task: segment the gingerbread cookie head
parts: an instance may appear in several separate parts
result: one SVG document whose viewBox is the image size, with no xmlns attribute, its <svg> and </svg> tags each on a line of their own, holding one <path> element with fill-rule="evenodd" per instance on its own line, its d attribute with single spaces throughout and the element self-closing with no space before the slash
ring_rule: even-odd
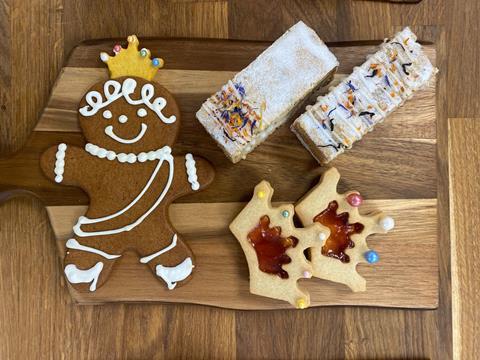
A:
<svg viewBox="0 0 480 360">
<path fill-rule="evenodd" d="M 151 59 L 149 50 L 145 49 L 138 50 L 138 38 L 133 35 L 128 37 L 128 46 L 125 50 L 119 44 L 114 47 L 115 56 L 111 57 L 105 53 L 101 53 L 101 60 L 106 63 L 109 69 L 111 79 L 97 83 L 91 87 L 79 104 L 79 123 L 87 142 L 102 148 L 111 150 L 116 153 L 136 153 L 152 151 L 166 145 L 172 146 L 176 139 L 180 126 L 180 113 L 174 97 L 163 87 L 157 83 L 152 81 L 159 68 L 163 67 L 163 60 L 157 58 Z"/>
</svg>

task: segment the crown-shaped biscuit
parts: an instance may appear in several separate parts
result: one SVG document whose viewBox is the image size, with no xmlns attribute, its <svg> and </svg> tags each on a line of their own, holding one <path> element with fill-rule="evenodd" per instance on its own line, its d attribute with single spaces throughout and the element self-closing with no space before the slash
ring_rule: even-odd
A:
<svg viewBox="0 0 480 360">
<path fill-rule="evenodd" d="M 110 56 L 103 51 L 100 55 L 100 59 L 107 64 L 112 79 L 125 76 L 131 76 L 140 77 L 150 81 L 154 78 L 159 68 L 163 67 L 164 63 L 163 59 L 159 58 L 151 59 L 149 50 L 144 48 L 138 51 L 139 40 L 134 34 L 127 37 L 128 45 L 126 49 L 117 44 L 113 47 L 114 56 Z"/>
</svg>

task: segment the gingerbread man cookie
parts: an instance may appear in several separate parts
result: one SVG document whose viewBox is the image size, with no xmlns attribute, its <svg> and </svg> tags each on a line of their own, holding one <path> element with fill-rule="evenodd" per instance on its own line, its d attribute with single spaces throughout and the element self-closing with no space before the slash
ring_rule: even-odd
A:
<svg viewBox="0 0 480 360">
<path fill-rule="evenodd" d="M 214 179 L 214 170 L 206 160 L 189 154 L 182 156 L 173 156 L 172 151 L 180 126 L 180 113 L 174 97 L 163 87 L 152 80 L 159 68 L 163 66 L 163 60 L 155 58 L 151 61 L 149 49 L 138 50 L 138 39 L 134 36 L 128 36 L 128 49 L 116 44 L 113 58 L 103 52 L 99 58 L 108 65 L 111 79 L 97 83 L 86 93 L 79 106 L 79 124 L 87 142 L 84 148 L 63 144 L 48 149 L 41 157 L 41 166 L 46 176 L 59 184 L 82 187 L 91 200 L 86 214 L 80 217 L 73 229 L 74 237 L 67 240 L 64 270 L 67 279 L 78 292 L 94 291 L 105 283 L 116 261 L 127 250 L 134 250 L 139 256 L 139 261 L 149 267 L 153 273 L 171 289 L 190 275 L 194 267 L 192 252 L 176 232 L 168 218 L 168 206 L 173 200 L 206 187 Z"/>
</svg>

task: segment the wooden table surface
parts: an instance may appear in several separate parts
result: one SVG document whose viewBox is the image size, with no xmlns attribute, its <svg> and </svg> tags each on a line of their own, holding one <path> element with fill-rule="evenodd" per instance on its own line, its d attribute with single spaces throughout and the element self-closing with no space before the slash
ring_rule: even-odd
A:
<svg viewBox="0 0 480 360">
<path fill-rule="evenodd" d="M 0 205 L 0 359 L 47 358 L 90 359 L 143 358 L 317 358 L 326 359 L 407 358 L 432 359 L 475 358 L 474 334 L 478 329 L 479 316 L 475 306 L 480 300 L 480 293 L 474 283 L 479 267 L 475 255 L 480 254 L 477 238 L 479 211 L 474 202 L 480 196 L 478 138 L 480 129 L 480 101 L 475 100 L 480 77 L 477 19 L 480 15 L 480 6 L 477 0 L 452 1 L 444 0 L 424 0 L 418 4 L 407 4 L 346 0 L 216 0 L 202 1 L 189 0 L 132 2 L 126 1 L 60 0 L 0 1 L 0 156 L 7 156 L 22 147 L 34 126 L 47 100 L 54 81 L 67 55 L 78 42 L 88 39 L 123 37 L 135 32 L 138 36 L 201 37 L 262 40 L 273 40 L 300 19 L 314 28 L 326 42 L 381 39 L 408 25 L 423 39 L 437 44 L 437 63 L 441 71 L 438 78 L 437 102 L 439 227 L 440 294 L 439 309 L 431 311 L 344 307 L 317 308 L 300 311 L 245 312 L 190 305 L 136 305 L 74 306 L 63 281 L 54 239 L 43 204 L 31 197 L 17 197 Z"/>
</svg>

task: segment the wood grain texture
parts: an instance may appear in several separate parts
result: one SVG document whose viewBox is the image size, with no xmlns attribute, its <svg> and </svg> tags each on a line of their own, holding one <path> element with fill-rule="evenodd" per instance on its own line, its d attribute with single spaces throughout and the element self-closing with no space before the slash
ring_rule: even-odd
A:
<svg viewBox="0 0 480 360">
<path fill-rule="evenodd" d="M 147 268 L 138 262 L 138 256 L 130 254 L 121 259 L 112 273 L 109 282 L 94 293 L 78 293 L 71 289 L 75 301 L 82 304 L 113 302 L 133 302 L 156 301 L 205 304 L 214 306 L 247 310 L 292 308 L 288 303 L 249 294 L 248 268 L 240 246 L 228 229 L 228 225 L 243 207 L 244 203 L 221 203 L 195 204 L 175 204 L 169 208 L 172 223 L 195 254 L 196 266 L 194 275 L 187 286 L 181 286 L 173 292 L 166 289 L 151 275 Z M 362 305 L 392 307 L 435 308 L 438 303 L 438 284 L 436 251 L 426 259 L 423 253 L 436 249 L 436 199 L 422 200 L 378 200 L 365 203 L 361 210 L 366 213 L 381 209 L 396 220 L 396 230 L 389 235 L 379 234 L 369 237 L 369 243 L 382 256 L 382 261 L 376 266 L 359 265 L 358 270 L 367 280 L 367 291 L 354 293 L 344 286 L 318 279 L 302 282 L 311 294 L 311 306 L 332 305 Z M 57 240 L 60 258 L 64 257 L 65 242 L 71 235 L 76 219 L 86 211 L 85 207 L 59 206 L 46 208 Z M 202 216 L 192 219 L 191 215 L 202 212 Z"/>
<path fill-rule="evenodd" d="M 206 5 L 189 19 L 196 24 L 192 33 L 187 34 L 180 13 L 171 6 L 167 17 L 163 11 L 166 1 L 156 1 L 145 11 L 141 11 L 147 2 L 138 2 L 128 21 L 121 21 L 125 16 L 121 2 L 108 8 L 108 15 L 99 11 L 103 1 L 80 1 L 76 0 L 57 7 L 51 2 L 42 2 L 46 11 L 25 16 L 12 10 L 11 1 L 1 1 L 0 20 L 2 39 L 1 66 L 10 69 L 12 51 L 20 51 L 38 60 L 38 72 L 29 72 L 29 82 L 17 82 L 16 88 L 22 91 L 31 84 L 43 84 L 35 87 L 46 105 L 51 86 L 62 64 L 62 59 L 53 67 L 55 54 L 67 54 L 81 41 L 91 38 L 123 37 L 132 31 L 144 36 L 167 36 L 182 31 L 188 36 L 199 36 L 201 29 L 211 26 L 217 33 L 210 32 L 208 36 L 271 41 L 298 19 L 303 19 L 316 29 L 325 41 L 367 40 L 386 37 L 404 25 L 409 25 L 423 39 L 436 42 L 437 50 L 437 65 L 441 70 L 437 84 L 437 156 L 439 216 L 440 303 L 437 311 L 413 311 L 409 310 L 317 308 L 301 312 L 235 312 L 199 306 L 175 306 L 184 316 L 164 312 L 168 305 L 119 305 L 96 307 L 78 307 L 86 310 L 70 317 L 67 313 L 77 308 L 69 304 L 69 296 L 59 283 L 61 276 L 49 259 L 56 256 L 52 232 L 39 233 L 36 229 L 47 221 L 41 206 L 18 200 L 2 207 L 0 221 L 2 240 L 16 238 L 9 252 L 0 252 L 0 260 L 9 267 L 18 264 L 17 257 L 29 250 L 44 255 L 29 260 L 33 267 L 49 277 L 48 294 L 44 295 L 42 304 L 51 304 L 34 313 L 28 312 L 38 292 L 25 284 L 21 291 L 26 316 L 17 323 L 18 306 L 16 302 L 5 302 L 2 291 L 0 308 L 9 334 L 2 333 L 1 350 L 10 349 L 9 353 L 0 353 L 1 358 L 35 357 L 54 358 L 195 358 L 320 358 L 325 359 L 392 358 L 451 359 L 450 266 L 447 137 L 447 106 L 450 117 L 480 115 L 470 95 L 475 92 L 480 72 L 474 70 L 479 49 L 463 41 L 478 42 L 478 33 L 474 31 L 478 10 L 478 1 L 423 0 L 420 4 L 408 5 L 378 2 L 366 13 L 360 10 L 362 3 L 351 0 L 293 0 L 277 1 L 267 12 L 261 5 L 252 7 L 258 0 L 228 0 L 228 9 L 214 12 Z M 10 80 L 2 75 L 0 106 L 2 149 L 19 149 L 38 120 L 35 116 L 20 117 L 29 105 L 23 100 L 10 106 L 12 87 L 2 87 Z M 36 34 L 35 39 L 51 39 L 56 45 L 45 54 L 43 47 L 26 46 L 30 31 L 11 35 L 10 24 L 21 24 Z M 42 334 L 43 348 L 19 345 L 20 337 L 11 334 L 20 334 L 32 337 Z M 176 339 L 181 346 L 168 346 L 166 328 L 175 330 Z M 60 33 L 50 31 L 56 25 L 54 16 L 43 16 L 46 12 L 61 17 L 63 25 Z M 26 220 L 33 231 L 18 232 Z M 42 77 L 46 71 L 53 74 L 48 85 Z M 19 0 L 27 9 L 32 10 L 31 1 Z M 23 278 L 12 278 L 10 284 L 16 284 Z M 39 114 L 43 106 L 36 104 L 35 111 Z M 186 6 L 199 1 L 181 1 Z M 33 280 L 39 282 L 44 279 L 40 276 Z M 180 325 L 171 322 L 178 318 Z M 6 173 L 0 170 L 0 179 Z M 57 297 L 63 291 L 66 297 Z M 272 328 L 276 332 L 272 341 Z M 214 326 L 225 331 L 215 331 Z"/>
<path fill-rule="evenodd" d="M 479 213 L 477 203 L 480 198 L 480 189 L 478 185 L 478 178 L 480 174 L 480 156 L 477 148 L 465 145 L 475 143 L 480 133 L 480 119 L 456 118 L 458 119 L 449 119 L 449 153 L 451 166 L 450 171 L 450 197 L 452 264 L 453 343 L 453 355 L 459 359 L 475 359 L 480 349 L 476 336 L 480 330 L 480 315 L 477 308 L 480 300 L 480 294 L 478 290 L 478 278 L 470 274 L 479 274 L 480 266 L 477 260 L 477 255 L 480 255 L 480 247 L 473 234 L 477 234 Z"/>
<path fill-rule="evenodd" d="M 168 68 L 159 72 L 156 79 L 175 95 L 182 113 L 182 127 L 174 152 L 189 152 L 206 157 L 214 164 L 217 174 L 214 184 L 206 191 L 184 198 L 183 202 L 211 202 L 244 201 L 249 199 L 252 187 L 266 177 L 274 186 L 279 200 L 295 201 L 310 189 L 318 172 L 316 162 L 298 141 L 287 125 L 281 127 L 244 161 L 234 165 L 230 163 L 195 118 L 195 113 L 206 98 L 228 80 L 233 74 L 251 61 L 266 47 L 267 43 L 232 41 L 199 41 L 150 39 L 141 45 L 163 54 Z M 333 162 L 348 183 L 370 199 L 436 198 L 435 151 L 436 144 L 435 105 L 435 86 L 433 85 L 413 98 L 355 146 L 355 151 L 348 152 Z M 53 89 L 51 97 L 31 139 L 25 148 L 13 157 L 0 161 L 0 168 L 6 175 L 0 179 L 0 191 L 25 190 L 36 194 L 47 205 L 62 205 L 85 204 L 89 201 L 80 189 L 61 187 L 45 179 L 37 164 L 38 157 L 43 150 L 60 142 L 66 142 L 78 145 L 84 144 L 79 132 L 77 116 L 78 105 L 83 95 L 90 86 L 108 75 L 97 54 L 112 45 L 111 41 L 89 42 L 77 47 L 61 73 Z M 372 45 L 359 46 L 335 46 L 331 48 L 341 63 L 333 85 L 352 71 L 353 67 L 362 63 L 367 55 L 375 51 L 376 47 Z M 427 45 L 426 51 L 431 59 L 435 62 L 435 49 Z M 305 174 L 295 179 L 295 186 L 292 186 L 292 174 Z M 311 96 L 310 103 L 319 93 L 325 93 L 328 89 L 323 89 Z M 221 70 L 213 71 L 212 58 Z M 367 168 L 376 169 L 366 176 L 363 169 Z M 230 61 L 232 52 L 238 54 L 235 61 Z M 188 56 L 178 57 L 181 48 Z M 233 182 L 236 186 L 232 192 Z"/>
</svg>

